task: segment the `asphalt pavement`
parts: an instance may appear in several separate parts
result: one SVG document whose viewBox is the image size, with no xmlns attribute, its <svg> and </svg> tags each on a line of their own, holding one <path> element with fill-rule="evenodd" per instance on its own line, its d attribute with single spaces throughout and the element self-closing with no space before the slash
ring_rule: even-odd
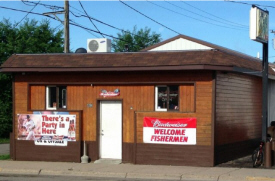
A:
<svg viewBox="0 0 275 181">
<path fill-rule="evenodd" d="M 79 176 L 103 178 L 111 178 L 131 179 L 174 180 L 194 180 L 237 181 L 275 181 L 275 169 L 254 168 L 232 167 L 228 166 L 224 167 L 202 167 L 180 166 L 147 165 L 121 164 L 99 163 L 85 163 L 52 162 L 30 161 L 22 161 L 2 160 L 0 163 L 0 178 L 9 175 L 57 176 Z M 0 151 L 2 147 L 9 148 L 9 146 L 0 145 Z"/>
</svg>

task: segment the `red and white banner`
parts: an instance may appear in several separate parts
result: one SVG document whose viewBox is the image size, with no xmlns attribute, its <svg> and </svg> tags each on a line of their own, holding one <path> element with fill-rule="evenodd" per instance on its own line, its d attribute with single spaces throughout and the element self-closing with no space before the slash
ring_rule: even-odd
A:
<svg viewBox="0 0 275 181">
<path fill-rule="evenodd" d="M 144 117 L 143 128 L 143 142 L 146 143 L 170 144 L 191 145 L 195 145 L 196 143 L 196 118 L 191 118 L 169 119 L 160 119 L 156 118 Z"/>
</svg>

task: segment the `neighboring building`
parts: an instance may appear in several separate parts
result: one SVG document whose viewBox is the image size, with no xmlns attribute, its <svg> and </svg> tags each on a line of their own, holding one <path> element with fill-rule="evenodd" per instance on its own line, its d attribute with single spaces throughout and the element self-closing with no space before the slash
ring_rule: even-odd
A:
<svg viewBox="0 0 275 181">
<path fill-rule="evenodd" d="M 145 49 L 141 52 L 70 54 L 14 54 L 1 67 L 1 72 L 13 74 L 13 113 L 14 117 L 11 154 L 14 160 L 34 160 L 79 162 L 83 152 L 83 140 L 87 145 L 87 154 L 91 161 L 103 158 L 121 159 L 123 163 L 173 165 L 212 166 L 251 153 L 261 136 L 262 89 L 261 78 L 261 72 L 262 64 L 260 60 L 231 50 L 183 35 L 180 35 Z M 59 111 L 58 115 L 64 112 L 76 116 L 75 141 L 68 141 L 67 146 L 53 146 L 37 145 L 32 141 L 18 139 L 23 133 L 19 132 L 21 122 L 17 116 L 31 114 L 38 111 Z M 274 79 L 275 72 L 270 68 L 269 78 Z M 156 119 L 162 121 L 163 125 L 156 128 Z M 193 125 L 189 127 L 189 118 Z M 69 139 L 65 136 L 61 139 Z M 53 139 L 54 136 L 46 139 Z"/>
</svg>

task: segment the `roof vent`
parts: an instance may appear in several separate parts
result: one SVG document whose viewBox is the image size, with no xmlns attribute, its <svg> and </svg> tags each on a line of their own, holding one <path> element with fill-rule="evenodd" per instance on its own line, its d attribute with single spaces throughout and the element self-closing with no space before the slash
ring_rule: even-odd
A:
<svg viewBox="0 0 275 181">
<path fill-rule="evenodd" d="M 97 39 L 88 39 L 87 42 L 87 47 L 88 53 L 99 52 L 111 52 L 111 40 L 109 39 L 104 38 L 101 38 Z"/>
<path fill-rule="evenodd" d="M 87 50 L 84 48 L 79 48 L 74 52 L 77 53 L 87 53 Z"/>
</svg>

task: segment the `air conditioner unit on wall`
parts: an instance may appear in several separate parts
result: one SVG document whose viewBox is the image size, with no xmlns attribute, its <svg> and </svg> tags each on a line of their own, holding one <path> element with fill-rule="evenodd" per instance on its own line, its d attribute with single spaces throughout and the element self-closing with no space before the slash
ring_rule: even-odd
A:
<svg viewBox="0 0 275 181">
<path fill-rule="evenodd" d="M 111 40 L 109 39 L 103 38 L 99 38 L 97 39 L 88 39 L 87 42 L 87 53 L 100 52 L 111 52 Z"/>
</svg>

